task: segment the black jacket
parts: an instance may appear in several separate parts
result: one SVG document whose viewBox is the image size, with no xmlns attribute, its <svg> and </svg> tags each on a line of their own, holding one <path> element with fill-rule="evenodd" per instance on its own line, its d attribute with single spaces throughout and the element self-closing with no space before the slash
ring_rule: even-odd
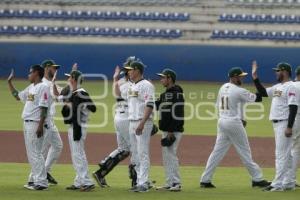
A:
<svg viewBox="0 0 300 200">
<path fill-rule="evenodd" d="M 73 105 L 71 109 L 69 105 L 64 105 L 62 109 L 62 114 L 64 118 L 64 123 L 67 124 L 72 124 L 73 126 L 73 136 L 75 141 L 77 141 L 81 139 L 82 133 L 81 124 L 77 122 L 80 122 L 80 119 L 78 119 L 78 110 L 79 108 L 83 109 L 82 105 L 83 103 L 87 103 L 88 104 L 86 107 L 89 111 L 94 112 L 96 112 L 96 107 L 93 102 L 90 98 L 88 93 L 83 90 L 80 89 L 72 93 L 72 95 L 69 99 L 65 100 Z"/>
<path fill-rule="evenodd" d="M 159 98 L 156 102 L 156 108 L 158 109 L 160 116 L 159 125 L 159 129 L 163 131 L 170 132 L 183 132 L 184 130 L 184 99 L 183 90 L 180 86 L 176 85 L 171 88 L 167 89 L 164 93 L 161 94 Z"/>
</svg>

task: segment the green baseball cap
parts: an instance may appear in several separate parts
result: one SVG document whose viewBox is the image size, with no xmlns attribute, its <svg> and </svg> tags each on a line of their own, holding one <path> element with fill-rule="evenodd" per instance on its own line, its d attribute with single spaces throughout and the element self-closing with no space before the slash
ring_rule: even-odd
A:
<svg viewBox="0 0 300 200">
<path fill-rule="evenodd" d="M 145 65 L 140 61 L 135 61 L 131 63 L 130 62 L 130 66 L 126 66 L 123 68 L 129 70 L 133 70 L 137 69 L 142 72 L 144 71 Z"/>
<path fill-rule="evenodd" d="M 43 68 L 50 67 L 56 67 L 56 69 L 59 69 L 60 67 L 60 65 L 56 64 L 54 61 L 54 60 L 47 59 L 49 60 L 44 60 L 41 65 L 42 65 Z"/>
<path fill-rule="evenodd" d="M 275 71 L 287 71 L 291 73 L 292 72 L 292 68 L 290 64 L 288 63 L 280 63 L 278 64 L 277 64 L 276 68 L 271 68 Z"/>
<path fill-rule="evenodd" d="M 238 76 L 242 77 L 247 75 L 249 73 L 244 72 L 240 67 L 234 67 L 230 69 L 228 73 L 228 75 L 230 78 L 233 77 Z"/>
<path fill-rule="evenodd" d="M 83 80 L 82 73 L 81 72 L 77 70 L 73 70 L 73 72 L 72 70 L 70 74 L 66 73 L 65 72 L 65 76 L 74 78 L 77 82 L 80 77 L 82 81 Z"/>
<path fill-rule="evenodd" d="M 167 69 L 164 69 L 161 73 L 157 73 L 158 76 L 163 77 L 170 77 L 175 83 L 176 79 L 176 76 L 177 78 L 176 72 L 171 69 L 165 68 Z"/>
<path fill-rule="evenodd" d="M 139 59 L 134 56 L 130 56 L 130 58 L 129 56 L 123 64 L 123 66 L 120 72 L 120 75 L 127 74 L 128 69 L 124 68 L 130 66 L 132 62 L 139 61 L 141 60 Z"/>
<path fill-rule="evenodd" d="M 139 59 L 134 56 L 130 56 L 130 58 L 129 56 L 123 64 L 123 67 L 130 66 L 131 63 L 135 61 L 141 61 Z"/>
<path fill-rule="evenodd" d="M 297 76 L 300 75 L 300 66 L 298 66 L 295 71 L 295 72 Z"/>
</svg>

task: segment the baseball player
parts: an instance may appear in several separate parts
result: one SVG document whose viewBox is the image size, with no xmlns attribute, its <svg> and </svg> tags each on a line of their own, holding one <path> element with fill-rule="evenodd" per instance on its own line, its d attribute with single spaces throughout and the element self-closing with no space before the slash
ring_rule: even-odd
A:
<svg viewBox="0 0 300 200">
<path fill-rule="evenodd" d="M 130 154 L 130 145 L 129 128 L 128 109 L 127 96 L 129 88 L 131 83 L 129 80 L 128 73 L 125 69 L 121 70 L 117 65 L 113 78 L 113 87 L 114 95 L 116 98 L 117 103 L 115 112 L 114 121 L 115 129 L 116 131 L 118 148 L 112 152 L 103 160 L 99 163 L 100 169 L 93 173 L 93 176 L 97 182 L 101 187 L 106 187 L 108 186 L 104 176 L 108 175 L 112 171 L 115 166 L 119 164 L 122 160 L 126 159 Z M 136 185 L 136 172 L 134 168 L 134 165 L 130 164 L 129 167 L 130 177 L 132 180 L 132 186 Z M 137 60 L 135 57 L 129 57 L 124 64 L 124 66 L 130 66 L 131 63 Z M 120 74 L 124 74 L 123 78 L 119 80 Z"/>
<path fill-rule="evenodd" d="M 294 180 L 295 186 L 298 187 L 299 187 L 296 180 L 297 171 L 300 158 L 300 110 L 299 108 L 297 114 L 293 129 L 292 154 L 292 162 L 290 174 L 292 180 Z M 298 93 L 300 94 L 300 66 L 298 66 L 295 71 L 296 77 L 294 84 L 296 88 Z M 300 100 L 299 98 L 298 103 Z"/>
<path fill-rule="evenodd" d="M 276 73 L 277 79 L 279 83 L 272 87 L 266 88 L 261 84 L 257 74 L 257 63 L 254 61 L 252 65 L 252 76 L 255 85 L 257 89 L 261 96 L 273 98 L 272 99 L 270 114 L 269 120 L 273 122 L 273 126 L 275 135 L 276 150 L 275 151 L 276 159 L 275 163 L 276 167 L 276 174 L 274 179 L 271 185 L 265 188 L 264 191 L 281 191 L 293 189 L 295 188 L 295 179 L 289 175 L 288 171 L 292 164 L 292 153 L 291 155 L 293 137 L 292 139 L 293 132 L 293 128 L 298 108 L 298 101 L 299 95 L 295 86 L 293 82 L 290 80 L 292 67 L 287 63 L 279 63 L 276 68 L 272 68 Z"/>
<path fill-rule="evenodd" d="M 220 89 L 218 94 L 216 106 L 219 113 L 217 136 L 216 143 L 212 152 L 208 159 L 206 167 L 200 181 L 200 187 L 205 188 L 215 188 L 211 181 L 216 168 L 229 149 L 232 144 L 234 146 L 239 156 L 252 178 L 252 187 L 265 187 L 271 184 L 265 180 L 264 181 L 262 172 L 259 166 L 253 161 L 245 127 L 246 125 L 246 121 L 244 121 L 244 115 L 243 108 L 245 103 L 259 102 L 263 100 L 259 94 L 254 94 L 241 87 L 243 78 L 247 75 L 241 68 L 236 67 L 230 69 L 228 75 L 230 79 L 230 83 L 225 83 Z"/>
<path fill-rule="evenodd" d="M 82 79 L 82 74 L 79 70 L 75 70 L 70 73 L 65 75 L 69 77 L 68 79 L 70 91 L 72 91 L 72 95 L 65 100 L 65 105 L 63 106 L 62 113 L 64 120 L 65 124 L 69 124 L 68 132 L 68 136 L 73 166 L 76 172 L 76 176 L 74 182 L 74 184 L 66 188 L 68 190 L 79 190 L 83 192 L 87 192 L 93 190 L 95 186 L 92 180 L 89 176 L 88 169 L 88 162 L 86 156 L 84 147 L 85 141 L 87 134 L 86 126 L 88 121 L 88 117 L 90 112 L 96 112 L 96 107 L 93 102 L 90 98 L 88 93 L 81 87 Z"/>
<path fill-rule="evenodd" d="M 147 192 L 150 188 L 149 180 L 150 160 L 149 153 L 151 132 L 153 127 L 153 122 L 154 92 L 154 86 L 148 81 L 143 78 L 144 65 L 141 61 L 131 62 L 130 66 L 123 67 L 128 70 L 129 77 L 132 83 L 128 91 L 128 107 L 129 129 L 130 139 L 132 158 L 132 162 L 135 166 L 135 169 L 137 173 L 137 185 L 131 189 L 135 192 Z"/>
<path fill-rule="evenodd" d="M 173 139 L 174 143 L 169 146 L 163 146 L 162 149 L 163 162 L 165 170 L 166 178 L 166 185 L 160 188 L 156 188 L 159 190 L 165 190 L 177 192 L 181 191 L 181 180 L 179 172 L 179 160 L 177 156 L 177 151 L 184 129 L 184 101 L 183 90 L 180 86 L 175 84 L 176 78 L 176 74 L 173 70 L 169 69 L 165 69 L 161 72 L 156 75 L 160 76 L 162 85 L 166 88 L 166 91 L 160 95 L 159 99 L 154 103 L 156 103 L 156 107 L 159 111 L 160 115 L 159 125 L 159 129 L 163 131 L 162 139 Z"/>
<path fill-rule="evenodd" d="M 42 79 L 44 75 L 44 69 L 39 65 L 33 65 L 30 69 L 29 76 L 29 80 L 31 83 L 27 88 L 20 92 L 17 91 L 11 82 L 14 76 L 13 70 L 8 79 L 9 88 L 13 96 L 18 100 L 22 101 L 25 105 L 23 110 L 22 117 L 24 121 L 24 133 L 25 143 L 28 160 L 31 166 L 32 180 L 33 183 L 23 186 L 26 188 L 32 190 L 46 190 L 48 187 L 47 174 L 45 166 L 45 162 L 42 151 L 44 140 L 46 136 L 48 127 L 49 120 L 47 119 L 48 111 L 51 102 L 50 89 L 47 85 L 42 82 Z"/>
<path fill-rule="evenodd" d="M 47 173 L 47 179 L 49 183 L 50 184 L 55 185 L 59 183 L 54 179 L 50 173 L 51 168 L 54 163 L 58 160 L 60 155 L 62 151 L 63 145 L 60 135 L 56 126 L 54 122 L 54 117 L 56 112 L 54 100 L 56 99 L 56 96 L 53 91 L 54 90 L 52 80 L 57 70 L 61 66 L 56 64 L 53 60 L 46 60 L 40 65 L 44 68 L 45 74 L 44 72 L 44 77 L 42 80 L 50 89 L 51 100 L 52 100 L 49 112 L 49 116 L 48 117 L 49 121 L 47 125 L 48 125 L 47 134 L 45 138 L 45 143 L 43 146 L 43 153 L 46 160 L 45 165 Z M 29 185 L 33 183 L 33 178 L 30 174 L 29 179 L 28 185 L 29 183 Z M 58 92 L 60 92 L 62 88 L 57 87 Z"/>
</svg>

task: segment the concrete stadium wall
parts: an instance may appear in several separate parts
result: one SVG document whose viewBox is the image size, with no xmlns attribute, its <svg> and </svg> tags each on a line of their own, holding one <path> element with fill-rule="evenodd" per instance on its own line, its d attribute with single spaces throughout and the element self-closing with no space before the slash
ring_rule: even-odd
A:
<svg viewBox="0 0 300 200">
<path fill-rule="evenodd" d="M 90 44 L 32 43 L 0 43 L 0 77 L 4 78 L 9 74 L 10 68 L 14 67 L 18 78 L 26 78 L 29 66 L 33 64 L 39 63 L 43 60 L 49 58 L 53 59 L 58 63 L 63 65 L 59 73 L 59 77 L 63 77 L 63 73 L 68 72 L 74 62 L 78 63 L 82 72 L 87 73 L 102 73 L 111 78 L 116 65 L 121 65 L 128 56 L 134 55 L 142 59 L 147 66 L 145 73 L 145 78 L 157 79 L 155 73 L 160 71 L 167 66 L 177 71 L 179 80 L 200 81 L 214 81 L 223 82 L 227 81 L 227 72 L 230 67 L 239 66 L 243 68 L 246 72 L 251 72 L 251 60 L 256 59 L 260 66 L 260 75 L 263 82 L 275 82 L 275 77 L 271 69 L 279 62 L 283 61 L 288 62 L 295 67 L 300 63 L 299 56 L 300 48 L 286 48 L 230 46 L 176 45 L 136 45 Z M 251 81 L 250 76 L 245 81 Z"/>
</svg>

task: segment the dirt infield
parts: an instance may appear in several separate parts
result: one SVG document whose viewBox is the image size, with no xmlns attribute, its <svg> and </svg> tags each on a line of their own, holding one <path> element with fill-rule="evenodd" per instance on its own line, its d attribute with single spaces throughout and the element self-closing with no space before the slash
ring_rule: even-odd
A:
<svg viewBox="0 0 300 200">
<path fill-rule="evenodd" d="M 209 155 L 212 150 L 215 141 L 215 137 L 211 136 L 193 136 L 185 135 L 182 140 L 179 150 L 179 156 L 181 165 L 190 166 L 201 166 L 205 165 Z M 23 134 L 19 132 L 1 131 L 0 134 L 0 162 L 10 162 L 23 163 L 27 162 L 25 150 Z M 86 147 L 87 156 L 90 164 L 96 164 L 113 150 L 116 146 L 116 139 L 114 134 L 89 134 L 87 138 Z M 261 167 L 274 167 L 274 138 L 250 138 L 250 142 L 254 159 Z M 152 137 L 151 144 L 151 161 L 152 165 L 162 165 L 160 139 L 160 135 Z M 232 147 L 220 165 L 231 167 L 242 166 L 241 162 L 233 148 Z M 67 140 L 67 134 L 61 134 L 64 145 L 63 153 L 58 163 L 71 163 L 68 141 Z"/>
</svg>

